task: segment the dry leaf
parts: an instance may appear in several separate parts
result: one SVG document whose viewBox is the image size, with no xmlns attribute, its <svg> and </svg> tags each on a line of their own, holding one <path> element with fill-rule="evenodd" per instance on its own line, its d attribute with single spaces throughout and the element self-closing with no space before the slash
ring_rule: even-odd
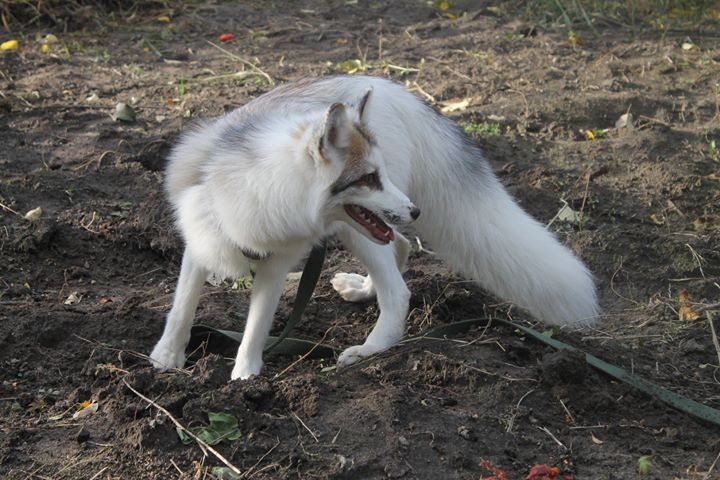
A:
<svg viewBox="0 0 720 480">
<path fill-rule="evenodd" d="M 720 221 L 715 217 L 707 215 L 695 219 L 692 223 L 695 230 L 699 232 L 716 230 L 720 229 Z"/>
<path fill-rule="evenodd" d="M 594 444 L 600 445 L 604 443 L 603 441 L 598 438 L 591 432 L 591 439 Z"/>
<path fill-rule="evenodd" d="M 690 321 L 695 320 L 699 318 L 699 314 L 693 310 L 691 305 L 692 301 L 692 298 L 690 294 L 687 290 L 681 290 L 678 297 L 679 301 L 679 307 L 678 312 L 680 321 Z"/>
<path fill-rule="evenodd" d="M 25 213 L 24 217 L 26 220 L 33 221 L 39 220 L 42 216 L 43 215 L 43 211 L 41 207 L 37 207 Z"/>
<path fill-rule="evenodd" d="M 87 417 L 97 412 L 98 408 L 98 402 L 93 402 L 85 401 L 80 405 L 81 409 L 75 412 L 72 417 L 74 419 L 79 419 Z"/>
<path fill-rule="evenodd" d="M 660 217 L 656 214 L 652 213 L 649 218 L 652 223 L 656 225 L 664 225 L 665 223 L 665 219 Z"/>
<path fill-rule="evenodd" d="M 116 104 L 115 113 L 111 116 L 114 121 L 133 122 L 136 118 L 136 114 L 134 110 L 129 106 L 125 103 L 121 102 Z"/>
<path fill-rule="evenodd" d="M 595 134 L 590 130 L 586 130 L 583 132 L 587 140 L 595 140 Z"/>
<path fill-rule="evenodd" d="M 574 224 L 579 224 L 582 218 L 581 213 L 573 209 L 566 203 L 558 212 L 556 216 L 557 220 L 563 221 Z"/>
<path fill-rule="evenodd" d="M 568 43 L 574 47 L 582 45 L 584 42 L 584 38 L 579 35 L 578 35 L 572 31 L 568 33 Z"/>
<path fill-rule="evenodd" d="M 79 292 L 72 292 L 66 299 L 64 302 L 65 305 L 69 305 L 76 304 L 80 302 L 81 298 L 78 293 Z"/>
<path fill-rule="evenodd" d="M 441 102 L 442 107 L 441 110 L 442 113 L 449 113 L 459 111 L 463 111 L 467 109 L 471 102 L 472 98 L 465 98 L 463 99 L 454 99 L 443 102 Z"/>
<path fill-rule="evenodd" d="M 627 128 L 631 129 L 635 127 L 634 126 L 633 116 L 630 112 L 625 114 L 621 115 L 615 124 L 615 128 Z"/>
</svg>

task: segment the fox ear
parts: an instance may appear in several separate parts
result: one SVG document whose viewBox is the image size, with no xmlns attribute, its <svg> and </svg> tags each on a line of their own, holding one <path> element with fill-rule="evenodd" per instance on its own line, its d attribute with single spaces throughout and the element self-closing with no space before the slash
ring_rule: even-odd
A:
<svg viewBox="0 0 720 480">
<path fill-rule="evenodd" d="M 366 91 L 363 96 L 360 100 L 357 107 L 358 114 L 358 118 L 362 123 L 365 119 L 365 115 L 367 111 L 368 104 L 368 100 L 369 100 L 373 91 L 372 87 L 369 87 Z"/>
<path fill-rule="evenodd" d="M 329 147 L 334 148 L 341 148 L 346 146 L 350 122 L 347 115 L 347 110 L 345 105 L 341 103 L 335 103 L 330 106 L 325 115 L 321 129 L 321 134 L 318 141 L 318 148 L 320 152 Z"/>
</svg>

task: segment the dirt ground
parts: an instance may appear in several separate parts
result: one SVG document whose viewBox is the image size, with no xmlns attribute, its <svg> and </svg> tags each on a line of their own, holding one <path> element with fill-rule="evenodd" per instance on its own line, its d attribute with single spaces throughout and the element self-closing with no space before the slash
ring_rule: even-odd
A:
<svg viewBox="0 0 720 480">
<path fill-rule="evenodd" d="M 229 384 L 230 360 L 210 353 L 186 371 L 155 373 L 144 358 L 160 335 L 178 273 L 181 248 L 162 194 L 164 156 L 177 135 L 197 118 L 217 116 L 288 80 L 357 70 L 402 81 L 473 132 L 501 178 L 525 208 L 553 230 L 587 262 L 597 278 L 604 315 L 596 330 L 555 333 L 555 337 L 690 398 L 720 409 L 720 366 L 706 314 L 720 303 L 720 144 L 720 70 L 720 26 L 691 30 L 599 26 L 599 35 L 531 17 L 516 3 L 454 5 L 447 12 L 425 2 L 359 2 L 309 0 L 291 7 L 279 2 L 225 2 L 135 12 L 132 16 L 76 18 L 69 28 L 33 26 L 0 35 L 0 41 L 19 39 L 20 50 L 0 53 L 0 477 L 6 479 L 140 479 L 207 478 L 220 462 L 194 444 L 182 445 L 171 421 L 125 385 L 130 385 L 188 426 L 206 424 L 208 412 L 227 412 L 238 418 L 241 437 L 214 447 L 250 479 L 312 478 L 525 479 L 534 464 L 548 464 L 574 479 L 720 479 L 720 428 L 701 422 L 502 325 L 491 324 L 445 341 L 408 343 L 340 372 L 330 360 L 305 360 L 284 371 L 295 359 L 270 354 L 261 377 Z M 431 252 L 415 247 L 406 276 L 412 294 L 408 333 L 468 318 L 505 317 L 545 330 L 527 315 L 454 275 Z M 362 341 L 378 315 L 375 303 L 344 303 L 328 284 L 335 271 L 358 271 L 357 261 L 333 245 L 314 299 L 293 335 L 342 348 Z M 197 319 L 204 324 L 241 331 L 250 291 L 206 284 Z M 277 313 L 276 329 L 286 321 L 297 284 L 289 282 Z M 138 114 L 132 123 L 111 120 L 117 102 L 127 102 Z M 636 128 L 615 128 L 616 120 L 630 111 Z M 97 412 L 72 418 L 85 401 L 96 402 Z M 49 32 L 59 39 L 44 52 L 38 39 Z M 44 213 L 31 223 L 21 216 L 39 206 Z M 235 38 L 217 49 L 219 35 L 230 32 Z"/>
</svg>

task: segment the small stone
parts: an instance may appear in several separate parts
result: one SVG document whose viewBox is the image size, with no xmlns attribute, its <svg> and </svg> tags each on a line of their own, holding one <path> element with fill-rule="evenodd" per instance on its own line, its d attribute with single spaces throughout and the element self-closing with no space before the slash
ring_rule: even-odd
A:
<svg viewBox="0 0 720 480">
<path fill-rule="evenodd" d="M 462 425 L 457 428 L 458 435 L 464 439 L 470 441 L 477 441 L 478 437 L 472 428 Z"/>
</svg>

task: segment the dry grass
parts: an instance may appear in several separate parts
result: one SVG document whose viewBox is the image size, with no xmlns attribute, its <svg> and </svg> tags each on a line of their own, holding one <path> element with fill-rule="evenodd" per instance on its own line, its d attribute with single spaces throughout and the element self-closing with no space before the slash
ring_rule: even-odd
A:
<svg viewBox="0 0 720 480">
<path fill-rule="evenodd" d="M 543 18 L 548 21 L 561 22 L 570 27 L 589 27 L 593 29 L 604 24 L 621 25 L 637 28 L 641 27 L 659 30 L 686 27 L 690 24 L 712 24 L 717 25 L 720 21 L 720 7 L 717 0 L 615 0 L 611 1 L 593 0 L 533 0 L 527 3 L 527 11 L 531 15 Z"/>
<path fill-rule="evenodd" d="M 135 1 L 129 0 L 6 0 L 0 3 L 0 20 L 6 32 L 21 30 L 28 27 L 60 27 L 64 29 L 71 29 L 85 25 L 89 22 L 102 24 L 104 19 L 111 19 L 132 16 L 135 12 L 150 9 L 167 7 L 167 2 L 156 0 Z"/>
</svg>

